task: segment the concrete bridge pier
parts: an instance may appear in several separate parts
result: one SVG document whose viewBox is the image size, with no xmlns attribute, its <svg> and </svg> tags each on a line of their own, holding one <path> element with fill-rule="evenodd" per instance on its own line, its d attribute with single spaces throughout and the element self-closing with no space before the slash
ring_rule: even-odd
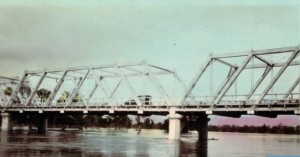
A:
<svg viewBox="0 0 300 157">
<path fill-rule="evenodd" d="M 9 131 L 13 129 L 13 126 L 10 114 L 8 113 L 4 113 L 6 112 L 2 113 L 1 114 L 2 119 L 1 130 L 4 131 Z"/>
<path fill-rule="evenodd" d="M 206 114 L 207 113 L 202 113 L 198 116 L 197 121 L 198 127 L 197 132 L 198 130 L 198 140 L 201 141 L 207 141 L 208 137 L 208 124 L 209 120 L 210 120 Z"/>
<path fill-rule="evenodd" d="M 172 140 L 179 140 L 180 138 L 180 134 L 181 130 L 180 121 L 182 117 L 182 115 L 178 114 L 176 114 L 175 110 L 171 108 L 170 110 L 170 114 L 168 115 L 169 121 L 169 139 Z"/>
<path fill-rule="evenodd" d="M 36 125 L 39 133 L 45 133 L 47 130 L 47 124 L 48 120 L 46 116 L 45 115 L 41 115 L 39 116 L 38 117 L 37 124 Z"/>
</svg>

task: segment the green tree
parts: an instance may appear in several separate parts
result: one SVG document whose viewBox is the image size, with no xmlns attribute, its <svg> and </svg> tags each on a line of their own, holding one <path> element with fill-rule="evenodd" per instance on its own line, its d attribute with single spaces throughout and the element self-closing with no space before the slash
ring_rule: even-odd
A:
<svg viewBox="0 0 300 157">
<path fill-rule="evenodd" d="M 44 101 L 48 99 L 51 93 L 52 92 L 43 88 L 41 90 L 40 88 L 37 92 L 38 97 L 42 100 L 44 100 Z"/>
<path fill-rule="evenodd" d="M 71 94 L 69 92 L 65 91 L 64 91 L 59 98 L 57 102 L 65 102 L 69 96 Z"/>
<path fill-rule="evenodd" d="M 70 95 L 71 94 L 67 91 L 64 91 L 61 95 L 57 102 L 65 102 L 68 98 Z M 72 99 L 72 102 L 83 102 L 82 97 L 78 92 Z"/>
<path fill-rule="evenodd" d="M 149 129 L 150 129 L 150 125 L 151 121 L 150 118 L 146 118 L 144 122 L 144 128 Z"/>
<path fill-rule="evenodd" d="M 83 97 L 78 93 L 73 97 L 72 102 L 82 102 L 84 101 L 80 98 Z"/>
<path fill-rule="evenodd" d="M 20 92 L 22 97 L 26 97 L 30 95 L 31 93 L 31 88 L 30 87 L 26 85 L 22 85 L 19 90 L 19 92 Z"/>
<path fill-rule="evenodd" d="M 4 90 L 4 94 L 7 96 L 11 96 L 11 95 L 13 91 L 14 90 L 10 87 L 8 87 Z"/>
</svg>

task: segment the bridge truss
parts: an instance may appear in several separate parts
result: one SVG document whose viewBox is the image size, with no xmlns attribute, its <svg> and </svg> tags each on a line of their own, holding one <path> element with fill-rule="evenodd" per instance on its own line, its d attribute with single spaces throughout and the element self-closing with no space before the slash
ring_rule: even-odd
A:
<svg viewBox="0 0 300 157">
<path fill-rule="evenodd" d="M 299 104 L 299 85 L 300 77 L 299 54 L 299 46 L 295 47 L 290 47 L 273 49 L 259 50 L 254 50 L 247 52 L 211 55 L 198 72 L 189 85 L 184 95 L 181 100 L 181 104 L 186 105 L 209 105 L 214 106 L 223 105 L 227 106 L 234 105 L 248 105 L 253 106 L 262 105 L 283 104 L 281 105 L 294 104 Z M 195 87 L 198 86 L 211 92 L 205 96 L 199 96 Z M 209 73 L 209 71 L 212 72 L 205 77 L 209 77 L 204 84 L 199 84 L 204 77 L 205 73 Z M 245 93 L 242 94 L 237 92 L 237 89 Z M 227 67 L 228 72 L 225 73 L 226 69 L 223 67 Z M 276 84 L 278 88 L 273 88 Z M 204 85 L 210 84 L 210 87 Z M 215 69 L 218 72 L 214 72 Z M 197 95 L 198 97 L 192 96 Z"/>
<path fill-rule="evenodd" d="M 185 85 L 175 72 L 164 68 L 149 64 L 146 61 L 138 63 L 116 64 L 96 66 L 77 67 L 61 69 L 47 69 L 32 71 L 26 71 L 20 80 L 10 98 L 5 105 L 7 107 L 55 107 L 106 106 L 120 106 L 124 105 L 131 106 L 154 105 L 169 105 L 173 104 L 173 100 L 168 93 L 165 86 L 161 83 L 159 77 L 161 76 L 168 75 L 168 78 L 172 78 L 180 88 L 186 89 Z M 125 86 L 125 91 L 123 88 L 123 98 L 116 97 L 116 94 L 121 87 Z M 150 85 L 160 96 L 154 98 L 151 92 Z M 140 89 L 144 89 L 144 95 L 136 91 L 137 85 Z M 30 85 L 26 86 L 24 82 L 29 81 Z M 141 80 L 146 80 L 146 82 Z"/>
<path fill-rule="evenodd" d="M 73 112 L 102 112 L 109 113 L 122 112 L 134 114 L 160 114 L 165 115 L 172 111 L 182 114 L 205 112 L 207 114 L 212 114 L 235 117 L 239 117 L 243 114 L 254 114 L 269 117 L 275 117 L 279 114 L 300 114 L 300 76 L 300 67 L 299 46 L 261 50 L 252 50 L 248 52 L 210 55 L 207 60 L 187 87 L 183 81 L 179 78 L 175 71 L 170 70 L 143 62 L 137 63 L 115 64 L 96 66 L 89 66 L 58 69 L 47 69 L 32 71 L 26 71 L 14 89 L 9 99 L 1 104 L 2 112 L 9 111 L 13 112 L 34 111 L 41 113 L 44 111 Z M 179 91 L 179 97 L 169 93 L 170 92 Z M 177 84 L 180 89 L 169 89 Z M 161 78 L 166 76 L 164 83 Z"/>
</svg>

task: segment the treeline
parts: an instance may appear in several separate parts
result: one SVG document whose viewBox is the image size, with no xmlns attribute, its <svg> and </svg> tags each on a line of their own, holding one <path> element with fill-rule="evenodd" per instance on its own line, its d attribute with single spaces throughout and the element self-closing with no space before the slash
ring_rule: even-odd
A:
<svg viewBox="0 0 300 157">
<path fill-rule="evenodd" d="M 81 129 L 90 127 L 103 128 L 116 128 L 114 129 L 129 128 L 150 129 L 162 129 L 164 124 L 160 123 L 154 123 L 154 122 L 150 117 L 146 117 L 136 116 L 135 119 L 136 123 L 133 123 L 133 119 L 129 118 L 127 115 L 121 116 L 123 115 L 108 115 L 104 116 L 98 115 L 54 115 L 48 117 L 48 126 L 51 127 L 61 127 L 62 129 L 69 128 L 77 128 Z"/>
<path fill-rule="evenodd" d="M 295 127 L 291 126 L 287 126 L 280 124 L 276 126 L 268 126 L 264 124 L 265 125 L 259 126 L 251 126 L 245 125 L 243 126 L 227 125 L 218 126 L 214 125 L 209 125 L 208 128 L 209 131 L 222 132 L 231 132 L 248 133 L 261 133 L 280 134 L 300 134 L 300 125 L 299 125 Z"/>
</svg>

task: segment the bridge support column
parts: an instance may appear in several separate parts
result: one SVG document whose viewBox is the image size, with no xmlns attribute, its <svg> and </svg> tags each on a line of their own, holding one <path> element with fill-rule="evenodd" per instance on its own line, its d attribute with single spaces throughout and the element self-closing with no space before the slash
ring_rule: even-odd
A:
<svg viewBox="0 0 300 157">
<path fill-rule="evenodd" d="M 201 141 L 207 141 L 208 137 L 208 123 L 210 119 L 208 117 L 205 113 L 201 113 L 198 117 L 197 119 L 198 125 L 198 140 Z"/>
<path fill-rule="evenodd" d="M 210 119 L 207 117 L 209 116 L 205 114 L 207 113 L 200 113 L 200 114 L 197 119 L 198 129 L 197 128 L 198 134 L 198 140 L 197 145 L 198 149 L 197 154 L 199 156 L 207 156 L 208 140 L 208 123 Z"/>
<path fill-rule="evenodd" d="M 37 128 L 39 133 L 45 133 L 47 130 L 47 124 L 48 120 L 46 116 L 44 115 L 40 115 L 42 116 L 38 116 L 37 124 Z"/>
<path fill-rule="evenodd" d="M 2 121 L 1 130 L 4 131 L 8 131 L 12 130 L 13 127 L 10 115 L 9 113 L 1 113 Z"/>
<path fill-rule="evenodd" d="M 179 140 L 180 138 L 180 134 L 181 130 L 180 121 L 182 117 L 182 115 L 178 114 L 176 114 L 175 110 L 171 109 L 170 110 L 170 114 L 168 115 L 169 121 L 169 139 L 172 140 Z"/>
</svg>

